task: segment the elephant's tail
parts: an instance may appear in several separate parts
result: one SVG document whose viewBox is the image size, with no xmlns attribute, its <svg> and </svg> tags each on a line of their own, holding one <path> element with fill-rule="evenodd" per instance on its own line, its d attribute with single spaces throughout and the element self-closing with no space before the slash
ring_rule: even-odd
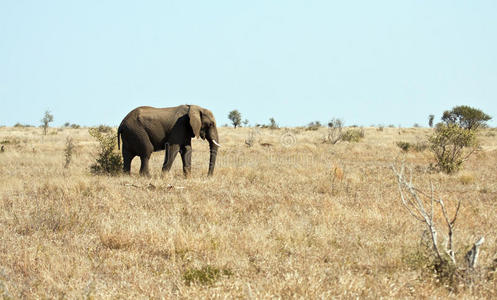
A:
<svg viewBox="0 0 497 300">
<path fill-rule="evenodd" d="M 120 150 L 120 139 L 121 131 L 121 127 L 119 127 L 117 132 L 118 150 Z"/>
</svg>

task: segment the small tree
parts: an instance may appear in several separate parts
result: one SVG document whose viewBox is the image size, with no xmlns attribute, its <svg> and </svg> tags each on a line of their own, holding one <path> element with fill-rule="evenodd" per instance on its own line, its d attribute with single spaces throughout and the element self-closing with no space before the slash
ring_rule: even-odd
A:
<svg viewBox="0 0 497 300">
<path fill-rule="evenodd" d="M 43 134 L 46 135 L 48 130 L 49 124 L 49 123 L 53 122 L 54 117 L 53 116 L 50 112 L 50 111 L 47 110 L 44 115 L 44 116 L 41 120 L 42 125 L 43 129 Z"/>
<path fill-rule="evenodd" d="M 229 113 L 228 117 L 231 121 L 234 127 L 235 128 L 239 126 L 240 126 L 241 122 L 241 115 L 239 111 L 238 110 L 234 110 Z"/>
<path fill-rule="evenodd" d="M 428 123 L 430 128 L 433 128 L 434 116 L 433 114 L 430 114 L 428 118 Z"/>
<path fill-rule="evenodd" d="M 268 127 L 271 129 L 278 129 L 279 127 L 276 122 L 274 118 L 272 116 L 270 119 L 270 123 Z"/>
<path fill-rule="evenodd" d="M 480 110 L 467 106 L 455 106 L 452 110 L 443 112 L 442 121 L 447 124 L 455 124 L 465 129 L 470 130 L 475 130 L 481 127 L 486 126 L 486 122 L 493 118 L 491 117 Z"/>
<path fill-rule="evenodd" d="M 249 122 L 248 118 L 247 120 L 246 118 L 243 122 L 243 124 L 246 128 L 248 126 Z"/>
<path fill-rule="evenodd" d="M 111 132 L 102 131 L 100 127 L 98 128 L 90 128 L 89 131 L 90 135 L 96 139 L 99 143 L 100 149 L 98 155 L 96 159 L 96 163 L 90 166 L 91 172 L 95 174 L 104 174 L 117 175 L 122 169 L 122 162 L 121 155 L 115 151 L 116 145 L 116 135 L 113 129 L 109 131 Z"/>
</svg>

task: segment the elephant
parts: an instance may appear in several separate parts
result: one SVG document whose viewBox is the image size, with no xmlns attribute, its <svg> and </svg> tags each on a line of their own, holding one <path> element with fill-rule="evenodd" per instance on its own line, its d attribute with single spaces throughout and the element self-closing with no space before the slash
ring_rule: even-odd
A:
<svg viewBox="0 0 497 300">
<path fill-rule="evenodd" d="M 120 142 L 122 138 L 123 173 L 130 174 L 131 162 L 135 156 L 139 156 L 141 160 L 140 175 L 149 176 L 149 160 L 152 152 L 165 150 L 165 157 L 162 169 L 163 173 L 169 171 L 178 152 L 180 152 L 183 165 L 183 172 L 186 178 L 191 174 L 191 155 L 192 151 L 191 142 L 192 137 L 199 137 L 209 142 L 210 154 L 208 176 L 212 176 L 214 170 L 219 143 L 218 133 L 214 116 L 211 111 L 196 105 L 182 105 L 174 107 L 160 108 L 145 106 L 138 107 L 129 112 L 122 121 L 117 132 L 118 146 L 120 150 Z"/>
</svg>

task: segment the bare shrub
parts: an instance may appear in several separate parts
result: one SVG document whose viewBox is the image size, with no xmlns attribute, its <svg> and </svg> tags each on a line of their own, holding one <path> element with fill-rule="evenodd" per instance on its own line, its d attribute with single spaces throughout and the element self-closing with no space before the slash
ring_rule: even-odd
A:
<svg viewBox="0 0 497 300">
<path fill-rule="evenodd" d="M 402 205 L 408 212 L 413 217 L 424 225 L 429 236 L 429 243 L 431 250 L 426 258 L 428 260 L 427 267 L 432 270 L 442 283 L 446 284 L 450 289 L 457 290 L 458 286 L 466 281 L 472 274 L 470 271 L 474 270 L 477 264 L 480 247 L 484 241 L 484 236 L 474 243 L 472 248 L 468 251 L 464 257 L 464 262 L 458 262 L 456 259 L 456 250 L 454 244 L 454 230 L 461 206 L 461 198 L 452 204 L 452 215 L 450 212 L 443 199 L 435 196 L 433 184 L 430 184 L 430 192 L 426 193 L 415 187 L 413 183 L 412 172 L 408 173 L 409 179 L 406 178 L 406 169 L 403 164 L 398 168 L 392 165 L 392 169 L 397 178 L 398 186 Z M 444 246 L 440 245 L 439 240 L 439 236 L 440 229 L 445 224 L 446 231 L 443 235 L 447 237 Z"/>
<path fill-rule="evenodd" d="M 72 137 L 67 137 L 66 141 L 66 145 L 64 150 L 65 160 L 64 168 L 68 168 L 71 162 L 72 158 L 73 152 L 75 145 L 74 145 Z"/>
<path fill-rule="evenodd" d="M 328 124 L 328 132 L 324 139 L 324 143 L 336 144 L 337 143 L 341 140 L 342 136 L 343 122 L 341 119 L 333 118 Z"/>
<path fill-rule="evenodd" d="M 245 143 L 248 147 L 252 147 L 256 142 L 256 141 L 260 140 L 260 137 L 257 137 L 261 134 L 260 133 L 258 128 L 254 128 L 250 129 L 249 133 L 246 139 L 245 138 Z"/>
</svg>

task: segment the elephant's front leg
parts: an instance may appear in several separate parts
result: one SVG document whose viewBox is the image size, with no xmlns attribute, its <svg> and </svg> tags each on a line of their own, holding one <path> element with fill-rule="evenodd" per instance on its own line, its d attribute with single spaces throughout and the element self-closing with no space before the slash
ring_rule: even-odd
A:
<svg viewBox="0 0 497 300">
<path fill-rule="evenodd" d="M 179 150 L 179 145 L 175 144 L 170 144 L 166 143 L 165 146 L 165 157 L 162 169 L 163 172 L 166 172 L 170 170 L 173 162 Z"/>
<path fill-rule="evenodd" d="M 182 156 L 183 169 L 184 175 L 188 177 L 191 173 L 191 159 L 192 149 L 191 145 L 183 145 L 185 146 L 181 146 L 180 150 L 181 158 Z"/>
</svg>

